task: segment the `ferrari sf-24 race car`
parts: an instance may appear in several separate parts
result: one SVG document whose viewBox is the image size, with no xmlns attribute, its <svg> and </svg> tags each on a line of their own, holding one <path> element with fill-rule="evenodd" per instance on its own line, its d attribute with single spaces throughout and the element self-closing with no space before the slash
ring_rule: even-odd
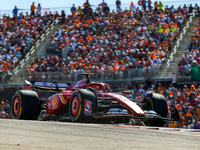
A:
<svg viewBox="0 0 200 150">
<path fill-rule="evenodd" d="M 171 114 L 168 113 L 168 105 L 166 100 L 163 95 L 152 92 L 146 93 L 144 100 L 140 104 L 136 102 L 136 100 L 129 99 L 121 94 L 111 93 L 109 84 L 103 83 L 98 83 L 90 82 L 89 73 L 84 73 L 85 78 L 79 81 L 74 84 L 70 85 L 66 83 L 58 83 L 57 81 L 49 82 L 33 82 L 25 81 L 27 85 L 25 87 L 26 90 L 20 90 L 15 93 L 13 97 L 12 104 L 12 115 L 14 119 L 28 119 L 35 120 L 39 118 L 42 120 L 70 120 L 74 122 L 87 122 L 126 123 L 130 122 L 131 118 L 138 121 L 143 125 L 154 126 L 163 126 L 166 121 L 179 121 L 179 114 L 177 109 L 173 104 Z M 47 99 L 43 99 L 39 97 L 36 91 L 41 90 L 49 92 L 55 92 Z"/>
</svg>

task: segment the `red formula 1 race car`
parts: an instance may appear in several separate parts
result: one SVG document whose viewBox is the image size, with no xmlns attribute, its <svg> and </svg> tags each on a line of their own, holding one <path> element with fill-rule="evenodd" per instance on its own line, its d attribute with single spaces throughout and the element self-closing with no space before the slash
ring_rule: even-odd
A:
<svg viewBox="0 0 200 150">
<path fill-rule="evenodd" d="M 65 83 L 58 83 L 54 80 L 52 83 L 44 82 L 33 82 L 25 81 L 27 85 L 24 88 L 28 90 L 20 90 L 15 93 L 13 97 L 12 106 L 12 112 L 13 118 L 18 119 L 29 119 L 34 120 L 39 118 L 42 120 L 70 120 L 74 122 L 85 122 L 128 123 L 131 118 L 138 121 L 144 125 L 155 126 L 163 126 L 166 121 L 179 121 L 179 116 L 178 111 L 175 106 L 172 106 L 172 114 L 168 114 L 168 105 L 165 96 L 151 92 L 147 93 L 144 99 L 140 105 L 124 96 L 119 94 L 109 92 L 110 88 L 109 84 L 103 83 L 96 83 L 90 82 L 89 75 L 91 74 L 85 73 L 85 78 L 79 81 L 72 85 L 69 85 Z M 52 94 L 49 98 L 45 100 L 39 98 L 37 92 L 32 90 L 42 90 L 50 92 L 56 92 L 56 94 Z"/>
</svg>

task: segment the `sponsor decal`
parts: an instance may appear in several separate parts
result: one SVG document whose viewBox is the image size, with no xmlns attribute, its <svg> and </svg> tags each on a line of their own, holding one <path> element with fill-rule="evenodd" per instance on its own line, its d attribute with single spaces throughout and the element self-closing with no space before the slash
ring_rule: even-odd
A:
<svg viewBox="0 0 200 150">
<path fill-rule="evenodd" d="M 127 110 L 124 109 L 113 108 L 109 109 L 110 110 L 106 113 L 108 114 L 112 114 L 114 115 L 121 114 L 127 114 Z"/>
<path fill-rule="evenodd" d="M 84 100 L 84 115 L 87 116 L 91 116 L 92 114 L 92 109 L 91 102 L 88 100 Z"/>
<path fill-rule="evenodd" d="M 54 109 L 58 107 L 58 100 L 56 96 L 55 95 L 52 99 L 52 108 Z"/>
<path fill-rule="evenodd" d="M 128 101 L 126 102 L 131 101 L 125 97 L 124 96 L 112 93 L 111 95 L 123 101 Z"/>
<path fill-rule="evenodd" d="M 18 95 L 20 100 L 21 100 L 21 96 L 19 92 L 17 93 Z"/>
<path fill-rule="evenodd" d="M 54 84 L 51 83 L 53 82 L 35 82 L 34 85 L 37 86 L 51 87 L 56 87 L 56 85 Z M 65 83 L 57 83 L 58 87 L 64 87 L 62 88 L 69 87 L 66 83 Z"/>
<path fill-rule="evenodd" d="M 45 86 L 46 88 L 47 84 L 46 81 L 45 83 L 44 81 L 43 86 Z"/>
<path fill-rule="evenodd" d="M 122 112 L 124 110 L 122 109 L 118 109 L 118 112 Z"/>
</svg>

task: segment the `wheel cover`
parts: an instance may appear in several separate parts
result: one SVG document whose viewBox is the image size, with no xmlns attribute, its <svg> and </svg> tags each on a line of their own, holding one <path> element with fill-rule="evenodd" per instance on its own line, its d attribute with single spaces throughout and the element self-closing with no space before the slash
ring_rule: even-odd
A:
<svg viewBox="0 0 200 150">
<path fill-rule="evenodd" d="M 75 116 L 78 114 L 79 108 L 79 104 L 80 106 L 79 102 L 79 98 L 76 96 L 75 96 L 72 101 L 71 108 L 72 115 Z"/>
<path fill-rule="evenodd" d="M 18 97 L 17 96 L 14 100 L 13 105 L 13 111 L 14 115 L 18 115 L 20 110 L 20 101 Z"/>
</svg>

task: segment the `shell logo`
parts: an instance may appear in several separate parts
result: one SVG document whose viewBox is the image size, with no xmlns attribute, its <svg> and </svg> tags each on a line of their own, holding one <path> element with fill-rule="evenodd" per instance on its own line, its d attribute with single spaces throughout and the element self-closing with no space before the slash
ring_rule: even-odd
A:
<svg viewBox="0 0 200 150">
<path fill-rule="evenodd" d="M 56 96 L 55 95 L 52 99 L 52 107 L 54 108 L 58 107 L 57 106 L 58 101 Z"/>
</svg>

